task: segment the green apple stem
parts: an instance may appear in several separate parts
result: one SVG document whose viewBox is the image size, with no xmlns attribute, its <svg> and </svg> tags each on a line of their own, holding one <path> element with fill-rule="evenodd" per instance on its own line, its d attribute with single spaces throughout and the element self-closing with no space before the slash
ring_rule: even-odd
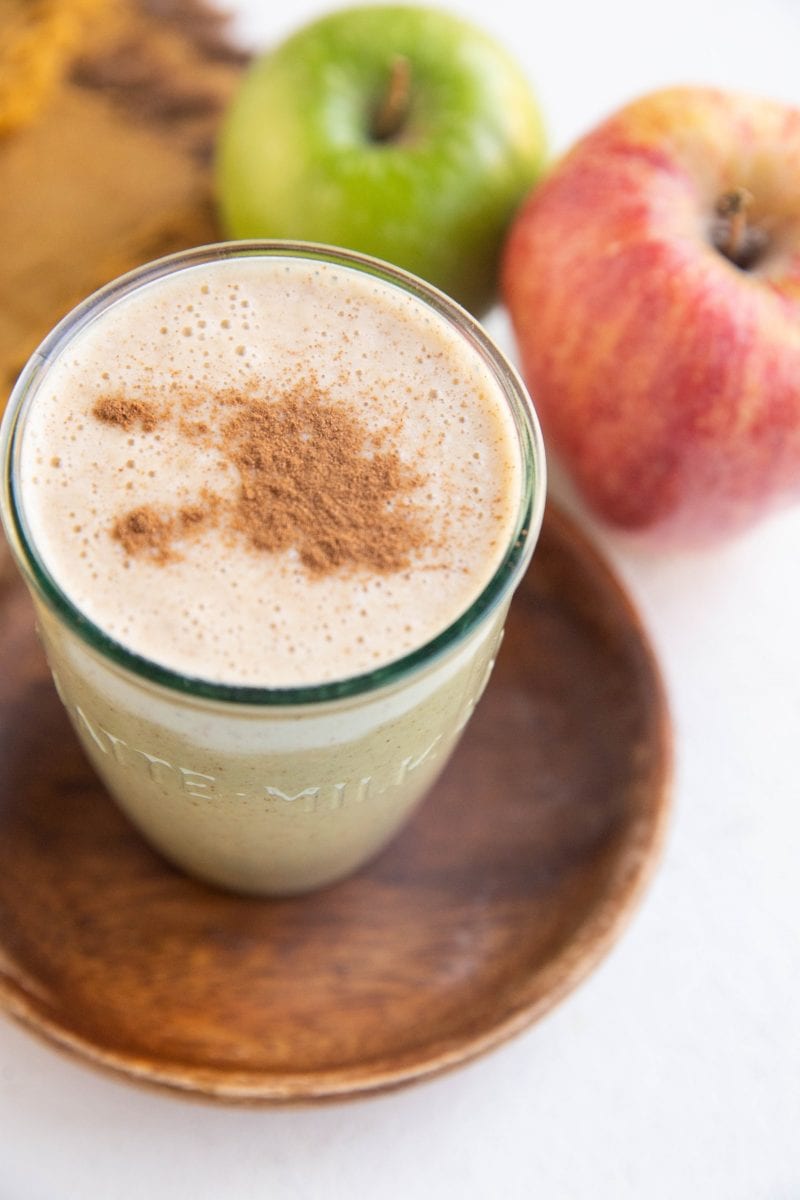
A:
<svg viewBox="0 0 800 1200">
<path fill-rule="evenodd" d="M 714 243 L 717 249 L 735 265 L 743 269 L 753 266 L 767 245 L 766 231 L 761 227 L 748 221 L 748 211 L 753 203 L 753 195 L 745 187 L 737 187 L 721 195 L 717 201 L 716 212 L 720 220 L 714 236 Z"/>
<path fill-rule="evenodd" d="M 410 61 L 404 56 L 398 55 L 392 60 L 387 89 L 374 115 L 371 128 L 371 136 L 376 141 L 388 141 L 397 136 L 405 121 L 409 109 L 411 76 Z"/>
</svg>

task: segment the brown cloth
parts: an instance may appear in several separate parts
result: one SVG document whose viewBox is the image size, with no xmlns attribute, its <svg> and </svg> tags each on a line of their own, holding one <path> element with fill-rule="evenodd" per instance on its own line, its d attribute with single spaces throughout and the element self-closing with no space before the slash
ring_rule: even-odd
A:
<svg viewBox="0 0 800 1200">
<path fill-rule="evenodd" d="M 225 18 L 197 0 L 0 0 L 0 16 L 7 50 L 0 59 L 0 410 L 26 358 L 57 320 L 94 289 L 127 270 L 159 255 L 219 238 L 214 214 L 211 172 L 214 139 L 221 114 L 238 81 L 244 56 L 227 40 Z"/>
<path fill-rule="evenodd" d="M 43 106 L 79 45 L 89 18 L 102 7 L 104 0 L 0 0 L 0 135 L 29 123 Z"/>
</svg>

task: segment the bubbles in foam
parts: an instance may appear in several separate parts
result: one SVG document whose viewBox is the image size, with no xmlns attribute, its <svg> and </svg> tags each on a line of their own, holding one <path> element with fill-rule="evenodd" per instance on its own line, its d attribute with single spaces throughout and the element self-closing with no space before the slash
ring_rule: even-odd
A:
<svg viewBox="0 0 800 1200">
<path fill-rule="evenodd" d="M 189 268 L 121 300 L 78 336 L 70 353 L 46 371 L 26 429 L 21 456 L 25 512 L 39 551 L 64 591 L 93 621 L 140 653 L 182 672 L 234 683 L 286 686 L 355 674 L 407 652 L 439 632 L 466 608 L 495 571 L 512 531 L 521 480 L 513 429 L 497 387 L 476 355 L 436 317 L 415 300 L 348 270 L 276 260 L 240 260 Z M 429 540 L 413 557 L 410 569 L 384 575 L 344 570 L 309 578 L 294 547 L 278 554 L 259 553 L 216 526 L 179 545 L 174 560 L 164 565 L 125 555 L 110 533 L 115 516 L 137 503 L 174 506 L 210 485 L 223 504 L 233 503 L 241 483 L 214 442 L 186 442 L 174 417 L 182 403 L 190 402 L 193 418 L 220 428 L 219 397 L 230 391 L 269 399 L 312 379 L 325 395 L 355 411 L 378 445 L 392 451 L 422 479 L 413 500 L 423 507 Z M 91 416 L 93 404 L 109 393 L 155 400 L 172 414 L 151 433 L 102 425 Z"/>
</svg>

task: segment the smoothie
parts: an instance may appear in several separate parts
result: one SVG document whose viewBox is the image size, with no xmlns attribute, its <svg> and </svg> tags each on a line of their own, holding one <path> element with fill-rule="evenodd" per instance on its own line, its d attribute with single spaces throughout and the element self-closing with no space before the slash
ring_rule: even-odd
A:
<svg viewBox="0 0 800 1200">
<path fill-rule="evenodd" d="M 531 552 L 541 514 L 543 476 L 537 427 L 515 378 L 456 309 L 348 256 L 228 247 L 149 268 L 84 309 L 29 369 L 7 423 L 11 463 L 6 520 L 37 605 L 40 629 L 60 694 L 94 766 L 131 819 L 173 861 L 215 883 L 247 891 L 284 893 L 321 885 L 351 871 L 389 838 L 442 768 L 489 675 L 511 589 Z"/>
</svg>

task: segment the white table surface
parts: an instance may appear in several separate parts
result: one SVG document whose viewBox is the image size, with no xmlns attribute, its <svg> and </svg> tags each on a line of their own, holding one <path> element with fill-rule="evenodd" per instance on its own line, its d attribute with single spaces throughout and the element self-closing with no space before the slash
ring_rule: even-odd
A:
<svg viewBox="0 0 800 1200">
<path fill-rule="evenodd" d="M 662 867 L 623 940 L 587 982 L 543 1022 L 493 1054 L 446 1077 L 385 1097 L 310 1110 L 256 1111 L 217 1108 L 140 1090 L 67 1059 L 0 1017 L 0 1200 L 280 1198 L 486 1198 L 553 1200 L 796 1200 L 800 1193 L 800 670 L 800 507 L 713 552 L 657 554 L 590 526 L 632 592 L 651 633 L 670 691 L 677 736 L 675 813 Z M 608 111 L 640 92 L 672 82 L 708 82 L 770 94 L 800 105 L 800 0 L 672 0 L 664 5 L 631 0 L 558 0 L 551 5 L 463 0 L 450 6 L 478 21 L 514 48 L 538 90 L 555 148 L 562 148 Z M 242 37 L 255 44 L 269 43 L 324 6 L 238 0 Z M 506 349 L 512 345 L 501 313 L 489 323 Z"/>
</svg>

